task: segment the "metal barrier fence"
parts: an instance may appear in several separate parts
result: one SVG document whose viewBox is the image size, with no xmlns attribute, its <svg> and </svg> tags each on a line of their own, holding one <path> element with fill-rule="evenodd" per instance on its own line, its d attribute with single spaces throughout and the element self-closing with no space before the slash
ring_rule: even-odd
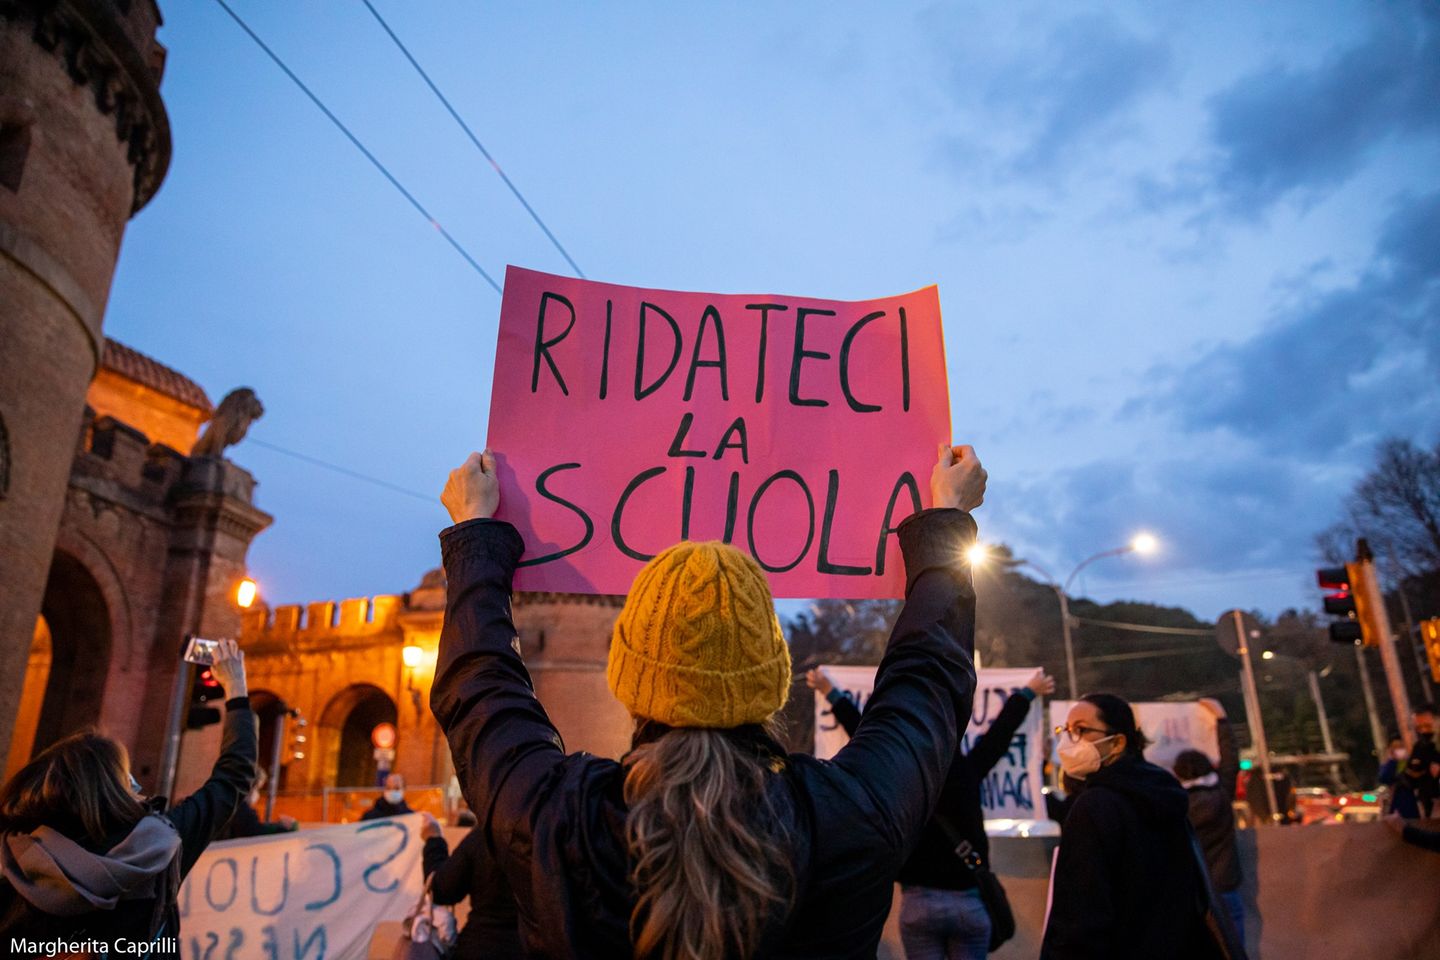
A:
<svg viewBox="0 0 1440 960">
<path fill-rule="evenodd" d="M 303 823 L 343 823 L 356 821 L 384 793 L 380 787 L 324 787 L 317 791 L 280 791 L 277 795 L 272 816 L 288 815 Z M 432 813 L 443 822 L 448 822 L 455 806 L 447 797 L 444 785 L 409 785 L 405 790 L 405 801 L 412 810 Z"/>
</svg>

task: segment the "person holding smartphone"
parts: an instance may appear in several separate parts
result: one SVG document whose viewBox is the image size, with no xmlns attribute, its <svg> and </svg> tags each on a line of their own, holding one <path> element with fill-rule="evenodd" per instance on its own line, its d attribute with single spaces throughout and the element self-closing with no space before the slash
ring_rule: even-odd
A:
<svg viewBox="0 0 1440 960">
<path fill-rule="evenodd" d="M 258 726 L 249 702 L 243 656 L 235 640 L 217 640 L 211 669 L 228 694 L 221 750 L 208 780 L 195 794 L 167 809 L 165 798 L 146 798 L 131 773 L 128 754 L 123 744 L 92 730 L 76 733 L 46 748 L 0 788 L 0 942 L 95 939 L 109 945 L 109 952 L 175 956 L 179 951 L 179 915 L 176 899 L 182 882 L 208 844 L 219 835 L 251 788 L 256 772 Z"/>
</svg>

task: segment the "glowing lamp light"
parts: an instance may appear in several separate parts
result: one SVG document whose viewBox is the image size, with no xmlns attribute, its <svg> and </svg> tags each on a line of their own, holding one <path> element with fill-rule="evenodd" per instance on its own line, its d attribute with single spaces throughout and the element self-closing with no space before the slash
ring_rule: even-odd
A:
<svg viewBox="0 0 1440 960">
<path fill-rule="evenodd" d="M 421 664 L 423 657 L 423 652 L 422 648 L 416 645 L 406 645 L 402 650 L 402 661 L 407 668 L 416 668 Z"/>
<path fill-rule="evenodd" d="M 1135 552 L 1142 555 L 1148 555 L 1157 551 L 1159 546 L 1157 538 L 1149 533 L 1143 532 L 1136 535 L 1132 540 L 1130 544 L 1131 549 Z"/>
<path fill-rule="evenodd" d="M 1248 759 L 1243 759 L 1240 763 L 1241 770 L 1248 771 L 1252 769 L 1253 765 L 1253 761 Z"/>
<path fill-rule="evenodd" d="M 248 576 L 239 581 L 236 592 L 236 603 L 242 609 L 249 609 L 257 598 L 258 590 L 256 582 Z"/>
<path fill-rule="evenodd" d="M 985 564 L 989 557 L 989 551 L 985 546 L 977 542 L 971 546 L 966 551 L 966 561 L 973 566 Z"/>
<path fill-rule="evenodd" d="M 1262 659 L 1266 660 L 1270 660 L 1274 659 L 1275 655 L 1274 651 L 1268 650 L 1262 651 Z"/>
</svg>

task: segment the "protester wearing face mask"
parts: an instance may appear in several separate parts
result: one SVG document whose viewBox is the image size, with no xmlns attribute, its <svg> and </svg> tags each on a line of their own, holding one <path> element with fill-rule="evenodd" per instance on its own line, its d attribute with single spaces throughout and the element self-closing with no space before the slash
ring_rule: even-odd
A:
<svg viewBox="0 0 1440 960">
<path fill-rule="evenodd" d="M 1203 958 L 1243 958 L 1245 952 L 1211 886 L 1188 820 L 1189 802 L 1186 792 L 1169 772 L 1144 760 L 1145 741 L 1127 701 L 1109 694 L 1090 694 L 1076 703 L 1058 732 L 1060 760 L 1073 798 L 1063 829 L 1052 885 L 1052 900 L 1041 951 L 1042 960 L 1070 960 L 1074 958 L 1199 960 Z"/>
<path fill-rule="evenodd" d="M 369 820 L 406 814 L 414 812 L 406 803 L 404 794 L 405 782 L 401 774 L 389 774 L 384 781 L 384 791 L 371 807 L 362 814 L 361 820 Z"/>
</svg>

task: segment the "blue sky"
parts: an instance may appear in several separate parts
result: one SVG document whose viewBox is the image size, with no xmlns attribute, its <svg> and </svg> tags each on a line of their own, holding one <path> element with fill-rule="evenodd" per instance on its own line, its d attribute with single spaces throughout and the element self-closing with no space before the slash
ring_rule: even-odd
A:
<svg viewBox="0 0 1440 960">
<path fill-rule="evenodd" d="M 1081 559 L 1149 528 L 1165 545 L 1157 558 L 1105 560 L 1086 571 L 1080 593 L 1185 605 L 1206 618 L 1234 605 L 1271 611 L 1313 603 L 1314 533 L 1338 518 L 1339 502 L 1386 433 L 1433 444 L 1440 425 L 1440 10 L 1434 3 L 959 3 L 495 4 L 374 2 L 593 280 L 677 289 L 869 298 L 940 284 L 956 440 L 975 443 L 992 477 L 981 532 L 1063 575 Z M 254 386 L 268 410 L 251 437 L 436 494 L 449 467 L 483 443 L 500 298 L 384 181 L 213 2 L 170 2 L 160 37 L 170 50 L 163 90 L 176 143 L 168 181 L 128 230 L 106 320 L 106 332 L 195 377 L 217 401 L 231 386 Z M 567 267 L 357 0 L 277 4 L 235 0 L 234 6 L 497 279 L 509 263 L 563 274 Z M 249 442 L 231 454 L 259 478 L 258 503 L 277 518 L 251 549 L 251 567 L 271 604 L 407 591 L 437 562 L 441 507 L 320 470 Z"/>
</svg>

